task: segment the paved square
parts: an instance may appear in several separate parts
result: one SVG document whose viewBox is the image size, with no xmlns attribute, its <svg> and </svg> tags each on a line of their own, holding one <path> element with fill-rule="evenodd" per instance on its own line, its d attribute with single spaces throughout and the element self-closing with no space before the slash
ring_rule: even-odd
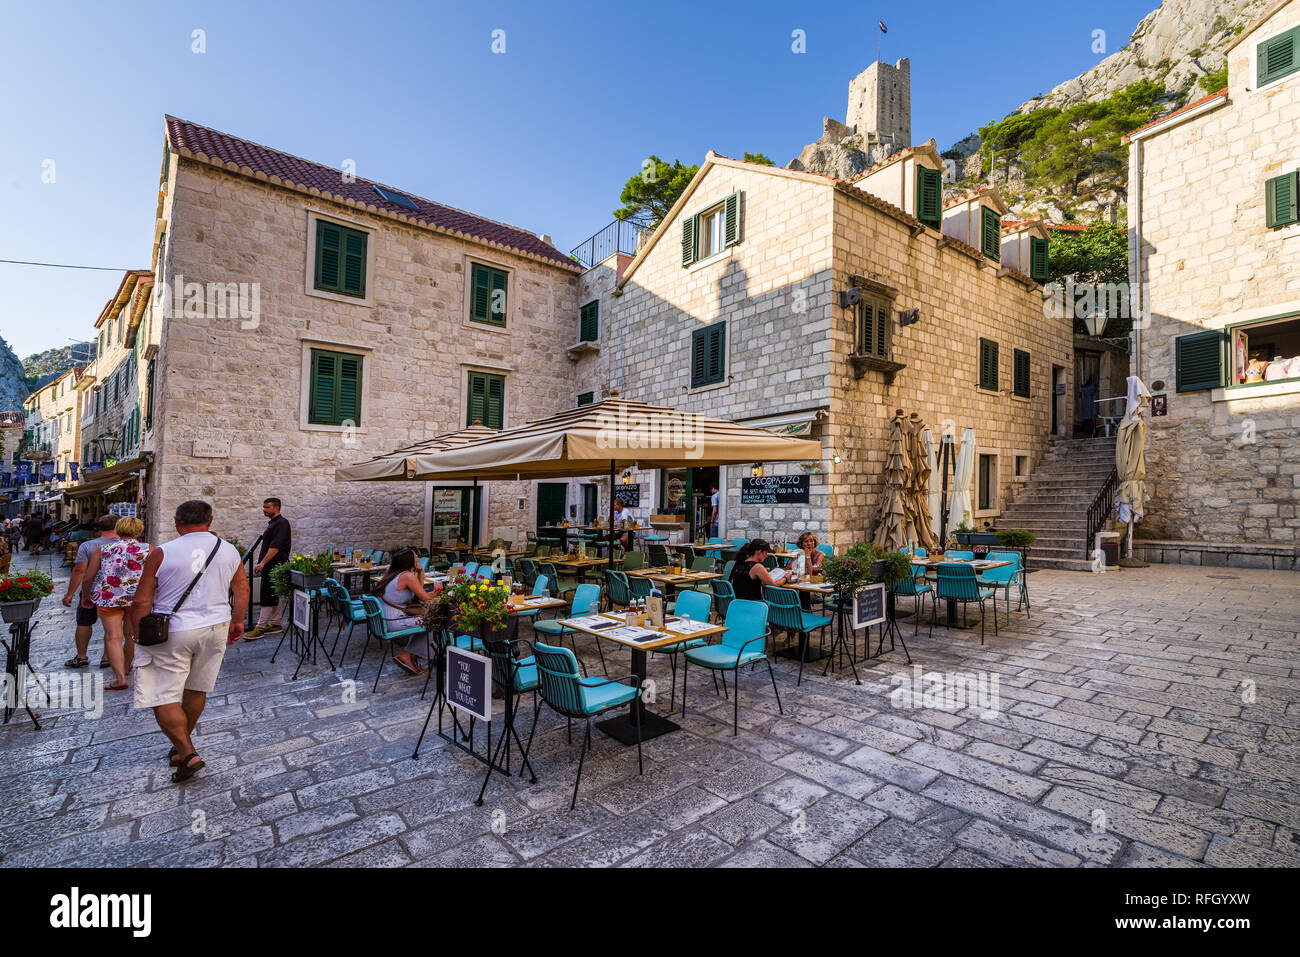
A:
<svg viewBox="0 0 1300 957">
<path fill-rule="evenodd" d="M 567 810 L 579 754 L 560 719 L 544 708 L 531 758 L 540 782 L 493 777 L 483 808 L 474 807 L 483 768 L 431 733 L 415 761 L 410 756 L 428 707 L 418 699 L 424 682 L 387 664 L 376 695 L 369 693 L 379 655 L 372 645 L 350 703 L 346 685 L 323 665 L 290 682 L 295 660 L 284 651 L 272 666 L 273 640 L 234 646 L 195 737 L 207 767 L 187 784 L 172 785 L 165 763 L 166 743 L 149 714 L 129 710 L 129 693 L 106 692 L 102 717 L 43 708 L 41 732 L 20 712 L 0 733 L 0 863 L 5 865 L 310 866 L 318 865 L 549 866 L 1300 866 L 1300 678 L 1297 674 L 1300 578 L 1285 572 L 1154 566 L 1099 576 L 1039 570 L 1029 577 L 1033 619 L 1013 610 L 1011 623 L 980 647 L 979 633 L 901 624 L 914 660 L 925 672 L 968 673 L 983 681 L 980 700 L 952 710 L 924 706 L 933 678 L 902 702 L 893 675 L 913 676 L 900 649 L 860 671 L 864 684 L 810 666 L 801 688 L 795 685 L 796 664 L 777 658 L 783 717 L 762 669 L 741 676 L 740 735 L 731 736 L 732 703 L 716 696 L 708 676 L 693 670 L 683 729 L 645 743 L 645 774 L 637 776 L 636 753 L 596 731 L 575 812 Z M 43 606 L 33 638 L 32 665 L 37 674 L 59 672 L 72 651 L 72 614 L 56 602 L 63 586 Z M 666 710 L 667 658 L 651 659 L 661 712 Z M 606 646 L 611 676 L 630 671 L 626 653 Z M 583 658 L 600 673 L 595 647 L 578 639 Z M 520 718 L 525 733 L 533 712 L 527 697 Z M 350 678 L 360 646 L 354 641 L 345 675 Z M 98 634 L 91 646 L 92 672 L 102 646 Z"/>
</svg>

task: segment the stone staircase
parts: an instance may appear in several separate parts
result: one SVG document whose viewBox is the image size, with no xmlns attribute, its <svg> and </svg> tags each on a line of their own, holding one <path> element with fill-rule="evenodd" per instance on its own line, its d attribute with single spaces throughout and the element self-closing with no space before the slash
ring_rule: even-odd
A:
<svg viewBox="0 0 1300 957">
<path fill-rule="evenodd" d="M 1091 571 L 1091 562 L 1086 556 L 1087 511 L 1095 496 L 1105 483 L 1115 463 L 1115 438 L 1052 439 L 1048 450 L 1013 503 L 1003 511 L 997 522 L 999 529 L 1028 529 L 1037 537 L 1029 552 L 1029 567 Z"/>
</svg>

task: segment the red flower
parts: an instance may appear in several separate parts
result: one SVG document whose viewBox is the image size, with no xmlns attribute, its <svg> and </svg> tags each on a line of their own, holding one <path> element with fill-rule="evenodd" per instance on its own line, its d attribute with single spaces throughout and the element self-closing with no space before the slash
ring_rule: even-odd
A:
<svg viewBox="0 0 1300 957">
<path fill-rule="evenodd" d="M 140 571 L 142 568 L 142 564 L 138 562 L 134 561 L 127 561 L 126 566 L 129 570 L 134 571 Z"/>
<path fill-rule="evenodd" d="M 121 585 L 122 581 L 120 577 L 111 575 L 107 575 L 105 578 L 105 583 L 110 586 L 117 587 Z"/>
</svg>

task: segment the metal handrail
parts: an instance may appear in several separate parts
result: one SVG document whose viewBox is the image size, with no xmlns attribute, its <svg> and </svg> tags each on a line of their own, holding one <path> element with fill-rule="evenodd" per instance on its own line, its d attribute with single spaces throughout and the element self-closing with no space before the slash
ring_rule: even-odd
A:
<svg viewBox="0 0 1300 957">
<path fill-rule="evenodd" d="M 1084 542 L 1084 557 L 1088 559 L 1091 546 L 1095 535 L 1101 528 L 1109 516 L 1114 503 L 1114 499 L 1118 485 L 1118 475 L 1116 467 L 1112 469 L 1102 488 L 1098 491 L 1089 507 L 1087 515 L 1087 529 Z"/>
<path fill-rule="evenodd" d="M 615 220 L 571 251 L 569 255 L 585 268 L 590 268 L 617 252 L 631 255 L 635 254 L 641 234 L 651 228 L 649 224 L 634 220 Z"/>
</svg>

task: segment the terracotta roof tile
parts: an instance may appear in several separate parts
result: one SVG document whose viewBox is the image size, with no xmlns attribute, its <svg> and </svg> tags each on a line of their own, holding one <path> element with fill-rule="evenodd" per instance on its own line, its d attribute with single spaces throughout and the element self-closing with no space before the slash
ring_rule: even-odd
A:
<svg viewBox="0 0 1300 957">
<path fill-rule="evenodd" d="M 260 174 L 344 200 L 350 200 L 404 216 L 442 231 L 457 233 L 524 253 L 570 268 L 579 268 L 568 256 L 530 232 L 422 198 L 411 193 L 358 177 L 349 183 L 344 182 L 339 170 L 285 153 L 168 115 L 166 122 L 169 140 L 173 148 L 187 150 L 227 164 L 234 164 L 247 174 Z M 404 193 L 419 207 L 413 210 L 384 200 L 374 189 L 376 185 Z"/>
<path fill-rule="evenodd" d="M 1224 89 L 1208 95 L 1190 103 L 1183 107 L 1166 114 L 1149 123 L 1130 132 L 1123 137 L 1123 142 L 1127 143 L 1133 135 L 1159 125 L 1172 118 L 1189 111 L 1218 98 L 1226 98 L 1228 91 L 1226 87 Z"/>
</svg>

